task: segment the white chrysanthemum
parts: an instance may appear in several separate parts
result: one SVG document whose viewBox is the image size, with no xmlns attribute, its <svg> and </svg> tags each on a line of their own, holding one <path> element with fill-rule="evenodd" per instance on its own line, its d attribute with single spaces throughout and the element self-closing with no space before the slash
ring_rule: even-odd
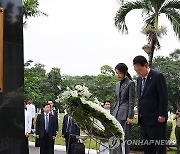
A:
<svg viewBox="0 0 180 154">
<path fill-rule="evenodd" d="M 70 91 L 71 89 L 68 87 L 66 87 L 66 91 Z"/>
<path fill-rule="evenodd" d="M 67 99 L 71 96 L 71 92 L 69 91 L 64 91 L 62 94 L 60 99 L 63 100 Z"/>
<path fill-rule="evenodd" d="M 89 98 L 92 94 L 87 90 L 83 90 L 82 96 L 87 97 L 85 98 Z"/>
<path fill-rule="evenodd" d="M 82 85 L 83 90 L 87 90 L 88 92 L 88 87 L 87 87 L 83 85 L 83 87 Z"/>
<path fill-rule="evenodd" d="M 96 110 L 103 113 L 108 119 L 112 121 L 112 122 L 115 126 L 118 130 L 119 129 L 120 132 L 122 132 L 122 138 L 124 141 L 124 132 L 122 131 L 123 129 L 121 125 L 116 119 L 114 116 L 113 116 L 108 112 L 106 111 L 108 110 L 106 110 L 97 104 L 92 102 L 93 101 L 87 101 L 83 100 L 81 101 L 85 104 L 87 104 Z"/>
<path fill-rule="evenodd" d="M 74 97 L 78 97 L 78 92 L 76 91 L 71 91 L 71 96 Z"/>
<path fill-rule="evenodd" d="M 76 85 L 75 88 L 76 90 L 81 91 L 83 90 L 83 87 L 80 85 Z"/>
<path fill-rule="evenodd" d="M 94 99 L 94 103 L 99 104 L 97 105 L 101 106 L 101 102 L 95 97 Z"/>
</svg>

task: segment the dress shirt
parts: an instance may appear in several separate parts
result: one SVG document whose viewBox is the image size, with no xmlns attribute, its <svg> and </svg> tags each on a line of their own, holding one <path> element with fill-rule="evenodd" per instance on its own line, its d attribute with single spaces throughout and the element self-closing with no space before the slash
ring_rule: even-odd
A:
<svg viewBox="0 0 180 154">
<path fill-rule="evenodd" d="M 48 119 L 48 126 L 49 124 L 49 113 L 46 113 L 44 112 L 45 125 L 45 131 L 46 129 L 46 124 L 47 126 L 46 121 L 46 116 Z"/>
<path fill-rule="evenodd" d="M 35 106 L 32 104 L 27 104 L 26 107 L 27 107 L 27 111 L 29 111 L 33 119 L 34 117 L 35 119 Z"/>
<path fill-rule="evenodd" d="M 150 69 L 149 67 L 147 75 L 143 78 L 142 79 L 142 83 L 144 78 L 146 83 L 146 81 L 148 76 L 148 75 L 150 71 Z"/>
<path fill-rule="evenodd" d="M 31 132 L 32 118 L 30 113 L 26 110 L 25 110 L 24 114 L 25 112 L 25 134 L 26 134 Z"/>
<path fill-rule="evenodd" d="M 142 84 L 141 89 L 141 95 L 142 95 L 145 85 L 148 75 L 150 71 L 150 67 L 148 70 L 148 72 L 146 76 L 142 78 L 142 83 L 141 86 Z"/>
</svg>

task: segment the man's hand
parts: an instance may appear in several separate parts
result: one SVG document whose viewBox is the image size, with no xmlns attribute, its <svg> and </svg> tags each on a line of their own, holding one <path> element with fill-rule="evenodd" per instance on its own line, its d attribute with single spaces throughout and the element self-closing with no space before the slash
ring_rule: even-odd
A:
<svg viewBox="0 0 180 154">
<path fill-rule="evenodd" d="M 52 136 L 53 140 L 57 137 L 53 136 Z"/>
<path fill-rule="evenodd" d="M 132 123 L 132 119 L 128 118 L 127 117 L 126 124 L 131 124 Z"/>
<path fill-rule="evenodd" d="M 35 135 L 37 136 L 35 137 L 39 139 L 39 135 Z"/>
<path fill-rule="evenodd" d="M 76 135 L 76 139 L 79 140 L 79 135 Z"/>
<path fill-rule="evenodd" d="M 159 116 L 158 118 L 158 122 L 162 123 L 165 122 L 165 117 Z"/>
<path fill-rule="evenodd" d="M 176 120 L 177 117 L 176 114 L 173 118 L 173 120 Z"/>
<path fill-rule="evenodd" d="M 29 137 L 29 133 L 27 133 L 24 135 L 28 138 Z"/>
</svg>

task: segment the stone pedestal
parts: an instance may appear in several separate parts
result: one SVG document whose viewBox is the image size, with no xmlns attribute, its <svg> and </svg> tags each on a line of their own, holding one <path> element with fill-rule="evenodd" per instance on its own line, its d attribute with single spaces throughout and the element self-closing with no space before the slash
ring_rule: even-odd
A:
<svg viewBox="0 0 180 154">
<path fill-rule="evenodd" d="M 23 45 L 23 27 L 22 4 L 22 0 L 0 0 L 0 8 L 3 8 L 3 24 L 0 21 L 0 29 L 3 26 L 3 35 L 1 32 L 0 37 L 4 39 L 0 42 L 0 89 L 0 147 L 0 154 L 25 154 L 26 147 L 25 146 L 24 123 L 24 104 L 23 106 L 24 100 L 23 92 L 24 80 L 24 68 Z M 2 18 L 2 14 L 1 13 L 0 18 Z"/>
</svg>

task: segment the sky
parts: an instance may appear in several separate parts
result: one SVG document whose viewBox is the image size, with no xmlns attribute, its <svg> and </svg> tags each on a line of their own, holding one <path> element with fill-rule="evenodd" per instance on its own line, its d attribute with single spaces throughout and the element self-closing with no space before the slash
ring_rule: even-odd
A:
<svg viewBox="0 0 180 154">
<path fill-rule="evenodd" d="M 24 56 L 25 62 L 28 60 L 32 60 L 36 63 L 40 63 L 45 65 L 45 69 L 49 72 L 54 67 L 60 68 L 61 74 L 72 75 L 96 75 L 100 74 L 100 68 L 104 65 L 108 65 L 114 68 L 119 63 L 124 63 L 128 66 L 130 75 L 136 74 L 133 68 L 132 62 L 134 57 L 138 55 L 142 55 L 149 58 L 142 48 L 143 45 L 147 44 L 146 36 L 141 33 L 141 30 L 143 26 L 143 22 L 140 11 L 136 10 L 131 12 L 127 15 L 126 21 L 129 31 L 128 35 L 123 34 L 114 26 L 114 18 L 119 6 L 118 2 L 115 0 L 39 0 L 40 5 L 38 9 L 48 14 L 48 17 L 42 16 L 34 18 L 33 17 L 28 19 L 28 24 L 26 28 L 24 28 Z M 165 25 L 167 28 L 167 35 L 160 39 L 161 49 L 155 52 L 154 56 L 167 56 L 177 48 L 180 48 L 180 42 L 175 35 L 169 22 L 164 16 L 159 18 L 160 25 Z"/>
</svg>

